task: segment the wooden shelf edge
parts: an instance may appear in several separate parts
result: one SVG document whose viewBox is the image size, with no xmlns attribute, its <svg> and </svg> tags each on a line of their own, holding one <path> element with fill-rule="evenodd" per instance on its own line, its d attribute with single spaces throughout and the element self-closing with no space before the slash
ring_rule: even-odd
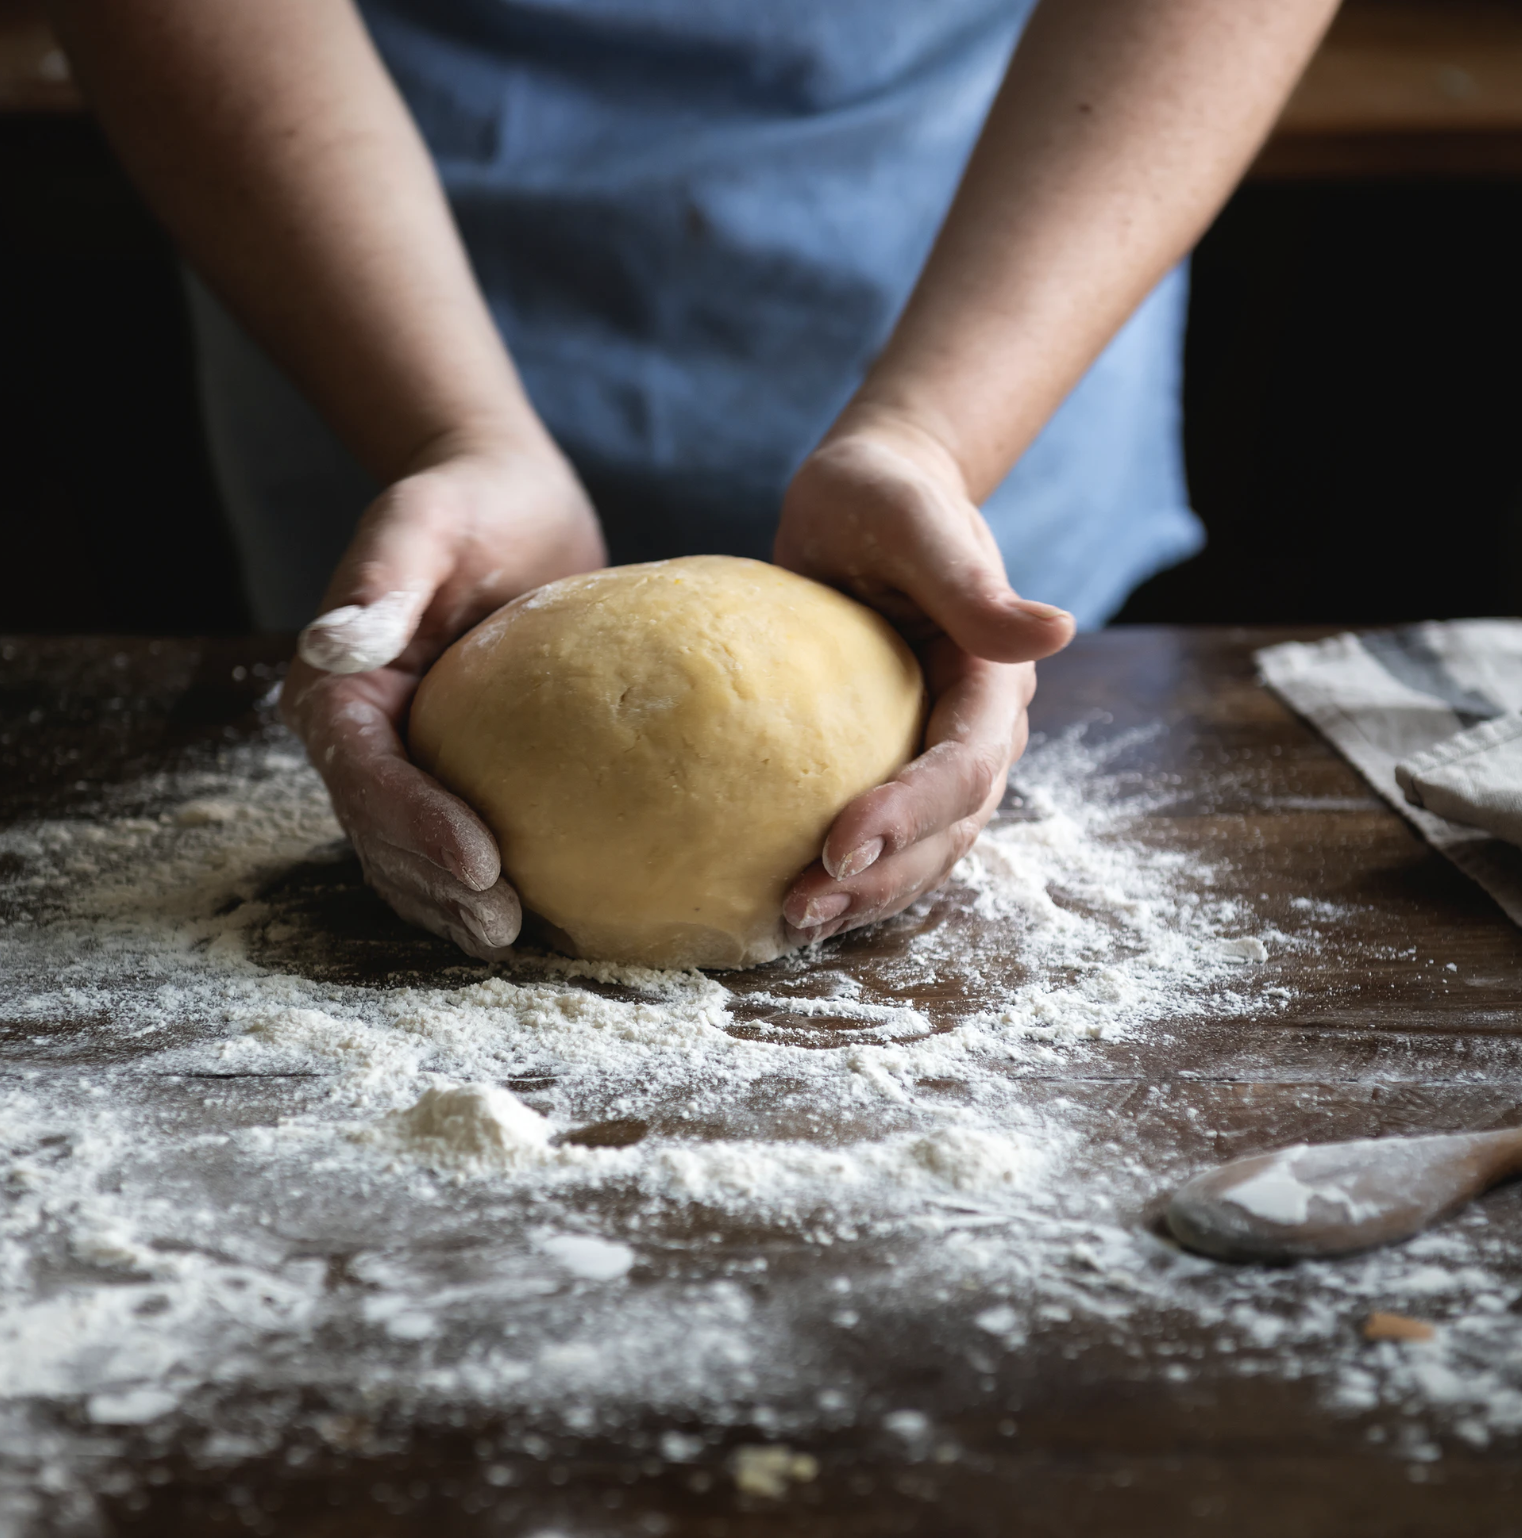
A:
<svg viewBox="0 0 1522 1540">
<path fill-rule="evenodd" d="M 1253 182 L 1352 179 L 1522 179 L 1522 130 L 1501 131 L 1375 132 L 1330 134 L 1278 133 L 1269 140 L 1246 174 Z"/>
</svg>

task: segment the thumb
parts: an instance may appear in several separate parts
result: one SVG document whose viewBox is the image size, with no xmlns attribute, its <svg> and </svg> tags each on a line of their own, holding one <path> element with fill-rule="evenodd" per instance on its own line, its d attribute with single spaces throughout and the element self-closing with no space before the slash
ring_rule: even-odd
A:
<svg viewBox="0 0 1522 1540">
<path fill-rule="evenodd" d="M 356 674 L 382 667 L 396 659 L 408 646 L 430 594 L 393 589 L 369 604 L 344 605 L 323 613 L 299 634 L 297 652 L 302 660 L 317 669 L 336 674 Z"/>
<path fill-rule="evenodd" d="M 967 491 L 951 457 L 944 451 L 926 461 L 922 437 L 904 442 L 849 434 L 816 450 L 798 470 L 785 498 L 775 546 L 775 559 L 782 565 L 845 588 L 909 630 L 925 618 L 967 653 L 991 662 L 1016 663 L 1044 658 L 1065 646 L 1075 630 L 1072 616 L 1056 607 L 1023 599 L 1010 588 L 995 537 Z"/>
<path fill-rule="evenodd" d="M 904 590 L 926 616 L 968 654 L 994 662 L 1013 663 L 1038 660 L 1063 649 L 1077 629 L 1072 614 L 1055 606 L 1022 598 L 1011 588 L 991 536 L 984 525 L 982 529 L 936 530 L 934 543 L 905 565 Z"/>
<path fill-rule="evenodd" d="M 390 489 L 367 510 L 328 588 L 328 609 L 300 632 L 297 654 L 312 667 L 337 675 L 367 672 L 392 662 L 408 647 L 430 602 L 453 568 L 454 552 L 424 475 Z"/>
</svg>

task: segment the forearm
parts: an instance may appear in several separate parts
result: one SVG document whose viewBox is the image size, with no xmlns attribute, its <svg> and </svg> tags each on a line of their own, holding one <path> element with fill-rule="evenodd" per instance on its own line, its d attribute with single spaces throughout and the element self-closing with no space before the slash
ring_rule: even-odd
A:
<svg viewBox="0 0 1522 1540">
<path fill-rule="evenodd" d="M 1225 4 L 1218 0 L 1044 0 L 1022 39 L 927 266 L 894 335 L 834 432 L 881 422 L 922 437 L 952 463 L 974 501 L 991 492 L 1134 307 L 1195 242 L 1235 185 L 1275 118 L 1336 7 L 1335 0 L 1283 0 Z"/>
<path fill-rule="evenodd" d="M 54 0 L 53 15 L 88 94 L 129 171 L 189 259 L 301 386 L 370 469 L 383 481 L 391 481 L 444 447 L 491 441 L 553 452 L 519 384 L 476 285 L 425 148 L 349 0 Z"/>
</svg>

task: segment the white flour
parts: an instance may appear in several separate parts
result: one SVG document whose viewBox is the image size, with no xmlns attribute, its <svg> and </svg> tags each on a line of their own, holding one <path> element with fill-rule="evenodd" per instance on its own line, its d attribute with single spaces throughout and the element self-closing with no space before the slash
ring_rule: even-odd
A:
<svg viewBox="0 0 1522 1540">
<path fill-rule="evenodd" d="M 391 591 L 367 605 L 348 605 L 322 614 L 303 630 L 299 639 L 300 656 L 312 666 L 332 673 L 351 674 L 382 667 L 400 654 L 411 637 L 427 595 L 404 590 Z"/>
<path fill-rule="evenodd" d="M 1400 1249 L 1343 1263 L 1274 1270 L 1232 1268 L 1184 1255 L 1138 1221 L 1145 1204 L 1211 1156 L 1163 1173 L 1138 1163 L 1125 1124 L 1134 1114 L 1076 1102 L 1062 1088 L 1086 1064 L 1118 1086 L 1137 1035 L 1180 1039 L 1180 1065 L 1204 1062 L 1187 1035 L 1224 1016 L 1268 1017 L 1289 999 L 1263 976 L 1278 951 L 1315 946 L 1317 901 L 1286 935 L 1217 892 L 1216 875 L 1180 851 L 1152 848 L 1130 825 L 1146 798 L 1072 741 L 1036 746 L 1018 771 L 1024 808 L 992 827 L 957 875 L 958 941 L 927 906 L 897 925 L 893 952 L 866 986 L 838 951 L 745 975 L 664 974 L 532 956 L 496 971 L 424 947 L 423 962 L 391 977 L 355 983 L 305 907 L 347 872 L 319 783 L 281 735 L 205 770 L 134 787 L 94 818 L 19 826 L 0 836 L 0 939 L 10 1030 L 0 1097 L 0 1435 L 12 1461 L 0 1519 L 22 1530 L 127 1428 L 213 1427 L 203 1457 L 213 1463 L 280 1446 L 299 1391 L 334 1406 L 519 1410 L 586 1433 L 638 1416 L 708 1419 L 792 1436 L 869 1417 L 929 1428 L 919 1410 L 876 1406 L 872 1384 L 828 1346 L 910 1320 L 927 1348 L 985 1375 L 1056 1320 L 1078 1341 L 1116 1345 L 1172 1379 L 1197 1372 L 1170 1348 L 1178 1319 L 1205 1327 L 1239 1373 L 1318 1377 L 1329 1403 L 1374 1422 L 1419 1469 L 1442 1426 L 1475 1443 L 1522 1427 L 1522 1357 L 1505 1264 L 1476 1217 Z M 1350 1328 L 1368 1308 L 1402 1309 L 1448 1322 L 1431 1343 L 1364 1345 Z M 838 1252 L 838 1288 L 818 1299 L 787 1259 Z M 1208 1118 L 1207 1087 L 1187 1117 Z"/>
</svg>

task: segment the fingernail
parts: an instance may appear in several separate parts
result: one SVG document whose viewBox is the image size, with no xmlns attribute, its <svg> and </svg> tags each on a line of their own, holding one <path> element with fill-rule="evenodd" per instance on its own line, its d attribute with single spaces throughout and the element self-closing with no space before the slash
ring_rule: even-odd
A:
<svg viewBox="0 0 1522 1540">
<path fill-rule="evenodd" d="M 405 589 L 389 592 L 367 605 L 346 605 L 321 615 L 302 631 L 298 639 L 298 655 L 311 666 L 331 673 L 346 674 L 370 671 L 391 662 L 405 647 L 415 627 L 417 616 L 427 597 Z"/>
<path fill-rule="evenodd" d="M 1056 606 L 1036 601 L 1016 599 L 1016 607 L 1031 617 L 1045 621 L 1061 619 L 1072 620 L 1071 613 Z"/>
<path fill-rule="evenodd" d="M 473 904 L 458 906 L 457 911 L 461 920 L 483 945 L 492 948 L 503 948 L 513 944 L 521 930 L 521 909 L 516 899 L 503 883 L 494 888 L 486 890 Z"/>
<path fill-rule="evenodd" d="M 822 895 L 810 901 L 799 923 L 800 928 L 809 928 L 825 924 L 841 915 L 849 908 L 852 901 L 851 895 L 839 892 Z"/>
<path fill-rule="evenodd" d="M 858 875 L 870 867 L 878 860 L 884 849 L 884 840 L 879 837 L 865 842 L 847 854 L 833 874 L 839 880 L 844 880 Z"/>
<path fill-rule="evenodd" d="M 483 882 L 469 867 L 458 850 L 447 845 L 442 848 L 420 852 L 436 867 L 474 894 L 484 893 L 492 887 L 498 875 L 493 873 L 492 880 Z"/>
<path fill-rule="evenodd" d="M 494 949 L 510 946 L 516 940 L 517 928 L 501 924 L 496 917 L 482 917 L 465 914 L 460 916 L 467 929 L 481 945 Z"/>
</svg>

